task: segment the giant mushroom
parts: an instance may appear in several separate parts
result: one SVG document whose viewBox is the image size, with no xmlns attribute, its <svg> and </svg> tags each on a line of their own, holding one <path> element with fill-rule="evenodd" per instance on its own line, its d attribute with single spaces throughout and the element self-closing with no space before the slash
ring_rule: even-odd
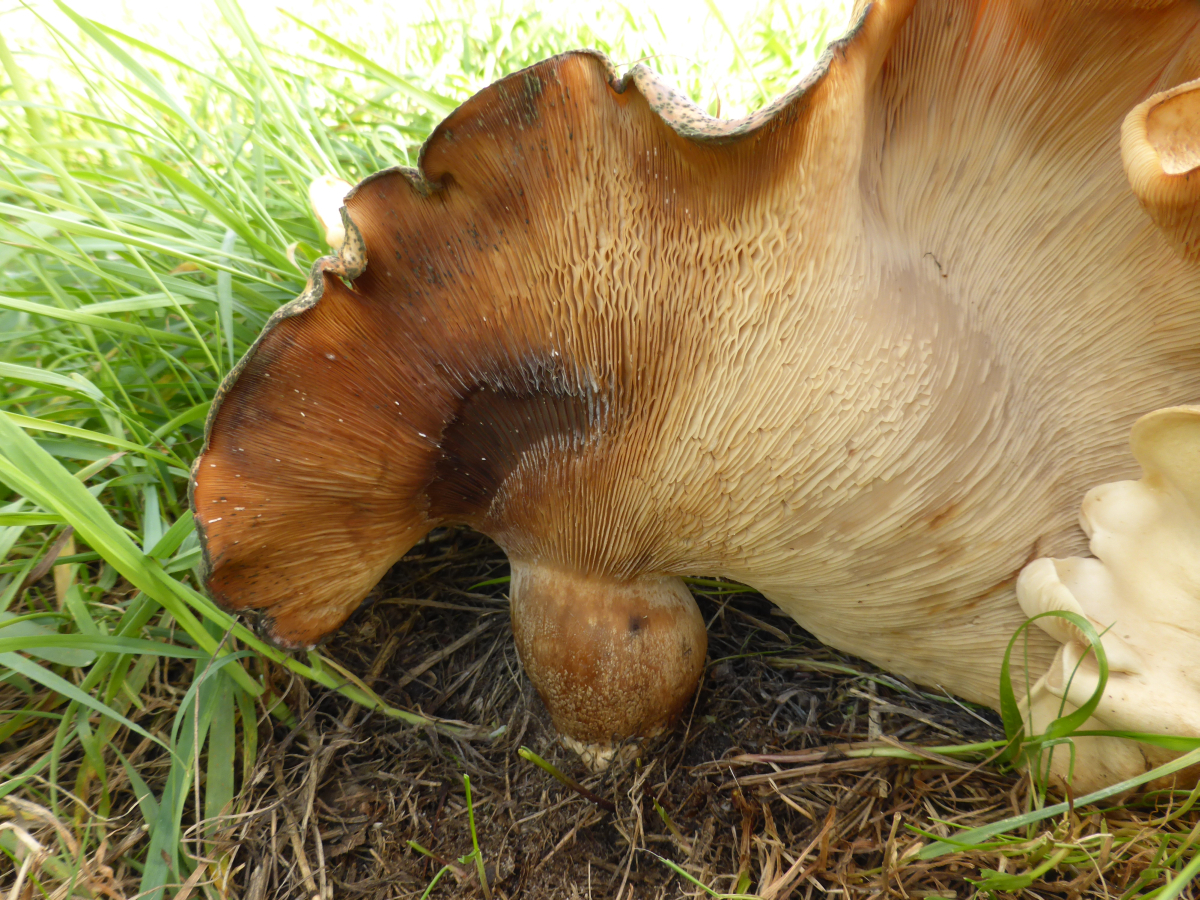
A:
<svg viewBox="0 0 1200 900">
<path fill-rule="evenodd" d="M 850 34 L 829 47 L 814 73 L 769 107 L 741 121 L 712 120 L 641 65 L 622 77 L 596 52 L 566 53 L 499 81 L 468 100 L 435 129 L 414 169 L 390 169 L 365 179 L 344 198 L 345 241 L 337 255 L 317 261 L 304 294 L 278 311 L 219 392 L 191 485 L 212 596 L 230 609 L 259 611 L 266 634 L 284 646 L 310 646 L 339 626 L 392 564 L 435 526 L 460 522 L 492 536 L 512 561 L 512 622 L 521 658 L 560 732 L 597 760 L 619 740 L 661 731 L 689 700 L 705 661 L 705 627 L 680 575 L 717 575 L 753 585 L 823 641 L 918 681 L 994 707 L 1005 645 L 1026 618 L 1014 588 L 1027 563 L 1086 552 L 1075 510 L 1088 487 L 1135 473 L 1125 436 L 1139 414 L 1200 398 L 1200 264 L 1196 249 L 1200 8 L 1193 2 L 878 1 L 860 10 Z M 1064 635 L 1030 629 L 1031 682 L 1051 667 Z M 1076 773 L 1097 784 L 1117 776 L 1100 770 Z"/>
</svg>

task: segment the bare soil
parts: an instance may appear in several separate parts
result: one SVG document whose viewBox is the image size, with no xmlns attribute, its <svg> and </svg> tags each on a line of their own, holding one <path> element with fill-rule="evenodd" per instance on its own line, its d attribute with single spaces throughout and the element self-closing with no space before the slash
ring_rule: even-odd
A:
<svg viewBox="0 0 1200 900">
<path fill-rule="evenodd" d="M 430 897 L 483 897 L 474 866 L 456 862 L 473 850 L 462 776 L 470 775 L 477 835 L 492 896 L 536 900 L 671 898 L 705 894 L 662 862 L 669 859 L 715 891 L 746 890 L 769 897 L 970 897 L 981 868 L 1004 868 L 997 854 L 954 854 L 926 863 L 904 857 L 957 825 L 978 825 L 1025 811 L 1028 778 L 931 754 L 927 763 L 846 756 L 847 747 L 958 744 L 1004 738 L 998 715 L 921 689 L 823 646 L 758 594 L 696 594 L 710 631 L 709 666 L 689 715 L 667 735 L 642 747 L 630 761 L 595 776 L 557 742 L 545 708 L 522 672 L 511 638 L 504 584 L 475 586 L 508 574 L 504 555 L 483 537 L 453 530 L 412 551 L 325 650 L 394 705 L 483 726 L 493 737 L 465 741 L 363 712 L 340 696 L 295 682 L 288 693 L 305 718 L 299 730 L 277 727 L 262 755 L 255 805 L 271 812 L 246 821 L 237 831 L 247 897 L 419 898 L 443 864 L 451 866 Z M 1149 858 L 1106 870 L 1049 871 L 1021 896 L 1099 897 L 1134 882 Z M 517 755 L 524 745 L 610 803 L 611 813 Z M 1095 812 L 1071 819 L 1079 833 L 1098 830 L 1101 818 Z M 1117 811 L 1106 827 L 1137 818 Z M 410 840 L 428 850 L 433 858 L 411 849 Z"/>
<path fill-rule="evenodd" d="M 1051 849 L 1104 831 L 1130 840 L 1094 839 L 1090 864 L 1053 866 L 1013 892 L 991 891 L 989 897 L 1106 898 L 1162 883 L 1149 876 L 1169 843 L 1158 830 L 1171 795 L 1108 811 L 1080 810 L 1016 848 L 959 852 L 920 862 L 913 853 L 959 826 L 982 825 L 1028 809 L 1028 777 L 926 751 L 922 762 L 852 754 L 865 747 L 916 749 L 1002 739 L 997 715 L 917 687 L 821 645 L 759 595 L 695 590 L 709 629 L 709 664 L 692 708 L 673 730 L 597 776 L 557 743 L 546 710 L 522 672 L 509 628 L 505 557 L 488 540 L 466 530 L 439 530 L 400 562 L 323 652 L 392 705 L 468 725 L 468 737 L 375 714 L 272 663 L 257 663 L 297 716 L 290 727 L 260 710 L 258 759 L 248 761 L 232 826 L 216 844 L 201 844 L 208 895 L 259 900 L 397 900 L 423 897 L 440 870 L 447 868 L 428 897 L 516 900 L 656 900 L 708 896 L 667 861 L 718 893 L 741 890 L 768 898 L 972 897 L 982 869 L 1018 874 L 1036 867 Z M 147 837 L 128 813 L 138 800 L 117 763 L 102 793 L 77 752 L 64 758 L 58 783 L 76 785 L 78 834 L 101 802 L 107 810 L 105 840 L 81 865 L 95 897 L 134 898 Z M 144 708 L 128 714 L 153 733 L 169 730 L 190 674 L 188 662 L 161 662 L 145 686 Z M 36 718 L 0 747 L 0 769 L 12 775 L 51 746 L 56 725 Z M 113 740 L 158 795 L 169 767 L 151 742 L 118 733 Z M 72 830 L 29 807 L 20 817 L 45 842 Z M 517 753 L 525 746 L 585 787 L 577 792 Z M 1200 829 L 1200 811 L 1179 807 L 1176 797 L 1171 833 Z M 487 881 L 486 894 L 470 855 L 472 810 Z M 26 699 L 0 684 L 4 708 L 20 708 Z M 207 889 L 198 883 L 176 895 L 185 899 Z M 466 802 L 462 775 L 470 775 L 472 805 Z M 197 853 L 195 839 L 185 835 L 185 852 Z"/>
</svg>

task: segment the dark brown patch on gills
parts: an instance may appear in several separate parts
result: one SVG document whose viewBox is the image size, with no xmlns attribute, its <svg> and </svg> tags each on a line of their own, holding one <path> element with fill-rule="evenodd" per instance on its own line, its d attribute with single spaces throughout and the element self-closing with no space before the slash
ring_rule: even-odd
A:
<svg viewBox="0 0 1200 900">
<path fill-rule="evenodd" d="M 484 385 L 476 388 L 468 394 L 444 432 L 440 443 L 441 455 L 435 467 L 435 477 L 428 490 L 430 512 L 433 517 L 453 520 L 474 519 L 486 513 L 504 480 L 529 449 L 540 446 L 550 451 L 568 452 L 579 447 L 597 422 L 598 412 L 591 396 L 570 393 L 561 387 L 552 387 L 538 393 L 524 394 Z"/>
</svg>

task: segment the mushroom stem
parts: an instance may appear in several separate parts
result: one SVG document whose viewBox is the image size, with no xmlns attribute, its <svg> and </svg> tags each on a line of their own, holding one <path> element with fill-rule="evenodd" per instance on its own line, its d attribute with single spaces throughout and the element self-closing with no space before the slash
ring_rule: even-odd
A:
<svg viewBox="0 0 1200 900">
<path fill-rule="evenodd" d="M 706 626 L 687 586 L 677 577 L 651 575 L 625 580 L 581 573 L 537 563 L 513 561 L 510 591 L 513 629 L 522 664 L 547 707 L 558 731 L 588 762 L 602 767 L 610 757 L 615 743 L 629 737 L 649 737 L 661 732 L 677 718 L 695 691 L 705 663 L 707 644 Z"/>
</svg>

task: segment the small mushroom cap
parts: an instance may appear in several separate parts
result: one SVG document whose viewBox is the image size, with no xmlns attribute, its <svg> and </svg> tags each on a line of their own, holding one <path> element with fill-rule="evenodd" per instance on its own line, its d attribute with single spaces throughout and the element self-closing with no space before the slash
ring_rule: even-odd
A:
<svg viewBox="0 0 1200 900">
<path fill-rule="evenodd" d="M 1200 78 L 1153 95 L 1130 112 L 1122 126 L 1122 154 L 1127 176 L 1136 195 L 1152 218 L 1190 259 L 1200 259 Z"/>
<path fill-rule="evenodd" d="M 1039 559 L 1024 570 L 1017 583 L 1018 599 L 1028 616 L 1050 611 L 1071 611 L 1089 620 L 1100 634 L 1109 665 L 1108 682 L 1094 715 L 1083 727 L 1087 730 L 1121 730 L 1200 738 L 1200 604 L 1200 406 L 1162 409 L 1140 418 L 1132 429 L 1131 445 L 1144 474 L 1140 480 L 1106 484 L 1089 491 L 1082 504 L 1081 521 L 1095 558 Z M 1030 733 L 1040 733 L 1052 718 L 1083 706 L 1099 686 L 1100 668 L 1083 635 L 1065 619 L 1047 616 L 1034 624 L 1063 644 L 1047 673 L 1034 686 L 1026 716 Z M 1090 746 L 1088 759 L 1105 760 L 1101 769 L 1077 760 L 1078 791 L 1141 774 L 1149 766 L 1145 755 L 1135 743 L 1115 738 L 1080 738 L 1080 746 Z M 1065 778 L 1069 757 L 1064 751 L 1055 752 L 1054 772 Z"/>
<path fill-rule="evenodd" d="M 1200 77 L 1200 7 L 1193 3 L 882 0 L 863 8 L 850 35 L 831 45 L 815 72 L 769 107 L 741 121 L 714 121 L 641 66 L 622 78 L 596 53 L 565 54 L 499 81 L 462 105 L 429 138 L 416 169 L 371 176 L 345 199 L 346 242 L 336 258 L 319 261 L 307 293 L 275 316 L 216 402 L 192 488 L 214 596 L 229 607 L 263 610 L 269 634 L 286 643 L 310 644 L 345 619 L 389 565 L 433 526 L 462 522 L 493 537 L 511 558 L 618 584 L 690 574 L 723 576 L 756 587 L 820 639 L 915 680 L 994 705 L 1005 645 L 1025 618 L 1013 592 L 1019 573 L 1032 559 L 1082 555 L 1086 540 L 1077 523 L 1078 498 L 1091 486 L 1131 477 L 1127 429 L 1144 411 L 1200 397 L 1200 265 L 1150 185 L 1188 163 L 1175 123 L 1191 115 L 1185 90 L 1147 109 L 1143 129 L 1161 172 L 1122 164 L 1120 129 L 1129 112 Z M 1038 673 L 1048 670 L 1062 642 L 1037 629 L 1029 655 Z"/>
<path fill-rule="evenodd" d="M 344 198 L 352 189 L 348 183 L 341 179 L 331 175 L 317 177 L 310 183 L 308 193 L 311 206 L 318 221 L 324 232 L 325 241 L 335 252 L 340 250 L 345 240 L 346 231 L 342 222 L 341 213 Z"/>
</svg>

